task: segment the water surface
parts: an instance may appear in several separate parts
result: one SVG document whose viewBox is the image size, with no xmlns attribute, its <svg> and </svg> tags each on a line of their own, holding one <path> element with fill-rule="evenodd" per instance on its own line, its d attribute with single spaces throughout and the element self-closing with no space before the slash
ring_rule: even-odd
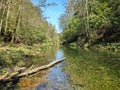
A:
<svg viewBox="0 0 120 90">
<path fill-rule="evenodd" d="M 66 57 L 67 60 L 49 69 L 49 73 L 47 73 L 47 75 L 46 79 L 48 83 L 49 86 L 56 88 L 59 90 L 119 90 L 120 88 L 120 56 L 118 53 L 102 52 L 94 50 L 90 50 L 76 49 L 65 48 L 61 48 L 57 50 L 54 58 L 53 59 L 53 60 L 57 60 L 61 58 Z"/>
<path fill-rule="evenodd" d="M 12 88 L 11 90 L 43 90 L 42 87 L 45 90 L 48 90 L 48 88 L 51 90 L 120 90 L 120 54 L 117 53 L 103 52 L 98 51 L 94 50 L 73 49 L 67 48 L 56 48 L 58 49 L 51 48 L 51 50 L 49 50 L 48 58 L 47 63 L 49 63 L 55 60 L 58 60 L 64 57 L 67 59 L 63 62 L 54 66 L 55 67 L 50 68 L 47 70 L 41 72 L 41 71 L 31 76 L 30 76 L 23 78 L 15 85 L 14 89 Z M 10 90 L 11 89 L 9 88 L 8 90 Z M 48 50 L 47 48 L 46 51 Z M 42 63 L 45 61 L 41 62 Z"/>
</svg>

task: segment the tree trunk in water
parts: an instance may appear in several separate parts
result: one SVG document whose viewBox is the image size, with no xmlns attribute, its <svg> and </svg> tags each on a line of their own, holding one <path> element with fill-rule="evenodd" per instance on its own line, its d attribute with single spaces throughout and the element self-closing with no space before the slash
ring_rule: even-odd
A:
<svg viewBox="0 0 120 90">
<path fill-rule="evenodd" d="M 14 72 L 10 74 L 8 75 L 10 76 L 6 76 L 4 75 L 0 77 L 0 82 L 5 83 L 6 82 L 15 81 L 13 80 L 18 79 L 22 77 L 26 77 L 25 76 L 33 74 L 39 71 L 47 69 L 65 60 L 65 58 L 62 58 L 62 59 L 54 61 L 47 65 L 45 65 L 31 69 L 25 70 L 25 68 L 23 68 L 24 70 L 24 72 L 20 71 L 20 70 L 16 72 Z"/>
</svg>

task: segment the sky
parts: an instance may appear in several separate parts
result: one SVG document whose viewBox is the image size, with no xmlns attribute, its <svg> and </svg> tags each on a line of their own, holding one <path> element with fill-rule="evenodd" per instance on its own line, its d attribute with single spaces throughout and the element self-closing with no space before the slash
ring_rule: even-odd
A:
<svg viewBox="0 0 120 90">
<path fill-rule="evenodd" d="M 64 13 L 65 11 L 65 5 L 67 1 L 68 0 L 45 0 L 49 3 L 55 2 L 57 5 L 48 7 L 43 9 L 43 13 L 44 17 L 50 17 L 46 19 L 48 20 L 47 21 L 54 26 L 55 26 L 56 30 L 57 34 L 58 33 L 62 32 L 61 28 L 59 28 L 59 19 L 60 15 Z M 37 4 L 37 2 L 34 2 L 37 0 L 34 0 L 33 3 L 33 4 Z"/>
</svg>

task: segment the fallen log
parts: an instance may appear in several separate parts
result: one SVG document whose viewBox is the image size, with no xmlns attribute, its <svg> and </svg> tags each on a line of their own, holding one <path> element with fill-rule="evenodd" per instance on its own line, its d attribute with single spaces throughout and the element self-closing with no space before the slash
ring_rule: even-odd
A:
<svg viewBox="0 0 120 90">
<path fill-rule="evenodd" d="M 8 76 L 0 77 L 0 82 L 4 82 L 2 83 L 13 81 L 22 77 L 24 77 L 35 73 L 41 70 L 44 70 L 49 68 L 65 60 L 65 58 L 62 58 L 62 59 L 54 61 L 46 65 L 45 65 L 38 67 L 37 67 L 33 69 L 24 70 L 23 72 L 14 72 L 12 73 Z"/>
</svg>

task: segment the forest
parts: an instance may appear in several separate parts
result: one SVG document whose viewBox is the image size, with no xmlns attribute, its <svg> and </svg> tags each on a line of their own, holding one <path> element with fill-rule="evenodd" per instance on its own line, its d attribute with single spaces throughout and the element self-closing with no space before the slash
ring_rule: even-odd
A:
<svg viewBox="0 0 120 90">
<path fill-rule="evenodd" d="M 120 0 L 0 0 L 0 90 L 43 90 L 42 87 L 46 90 L 108 90 L 120 90 L 120 28 Z M 60 10 L 63 8 L 62 12 L 57 20 L 58 20 L 59 28 L 62 32 L 57 34 L 56 24 L 50 23 L 46 16 L 43 13 L 48 9 L 42 9 L 45 8 L 54 7 L 49 11 L 54 14 L 53 17 L 58 13 L 57 7 L 52 6 L 58 6 Z M 46 14 L 51 15 L 50 12 Z M 56 11 L 53 10 L 56 8 Z M 53 19 L 53 21 L 57 19 Z"/>
<path fill-rule="evenodd" d="M 120 0 L 115 0 L 117 1 L 111 0 L 69 0 L 68 4 L 67 2 L 66 12 L 60 16 L 60 25 L 63 30 L 63 33 L 59 36 L 61 36 L 62 45 L 67 46 L 71 45 L 75 45 L 79 47 L 85 47 L 89 48 L 93 46 L 97 46 L 99 48 L 103 47 L 109 49 L 111 49 L 120 48 Z"/>
<path fill-rule="evenodd" d="M 31 0 L 0 0 L 0 42 L 1 42 L 0 46 L 10 46 L 14 44 L 22 44 L 20 43 L 27 45 L 31 45 L 41 43 L 47 42 L 51 42 L 54 41 L 55 37 L 56 37 L 55 30 L 54 26 L 53 26 L 46 21 L 42 15 L 42 11 L 40 7 L 38 6 L 33 5 L 30 1 Z M 43 5 L 45 3 L 44 1 Z M 41 2 L 40 3 L 41 5 Z"/>
</svg>

